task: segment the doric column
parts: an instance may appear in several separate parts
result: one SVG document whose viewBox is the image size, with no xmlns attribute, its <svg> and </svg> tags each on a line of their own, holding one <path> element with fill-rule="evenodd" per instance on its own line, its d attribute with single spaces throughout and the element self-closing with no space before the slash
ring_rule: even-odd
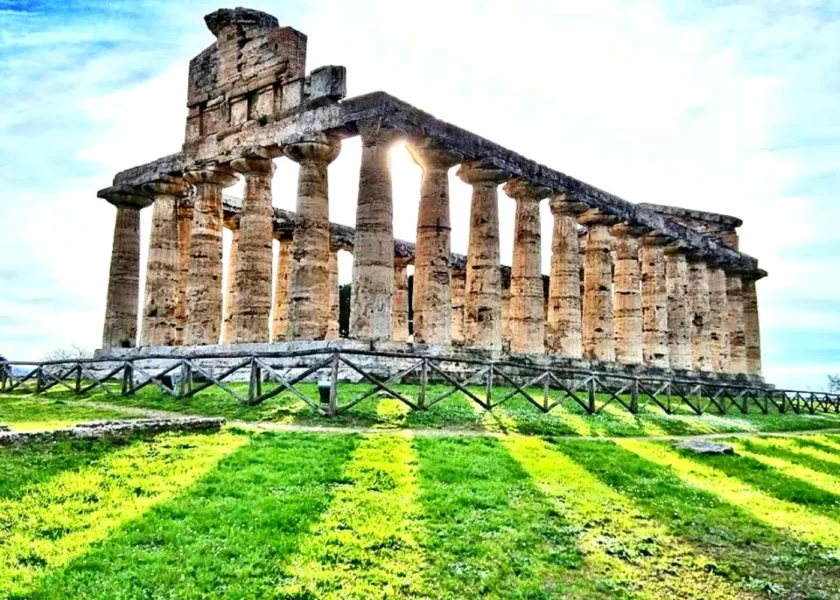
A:
<svg viewBox="0 0 840 600">
<path fill-rule="evenodd" d="M 329 277 L 329 302 L 328 325 L 325 340 L 335 340 L 339 339 L 340 335 L 339 329 L 340 305 L 338 274 L 337 249 L 331 249 L 329 257 L 328 269 Z"/>
<path fill-rule="evenodd" d="M 354 245 L 354 259 L 350 317 L 350 336 L 362 340 L 390 340 L 393 335 L 393 298 L 394 266 L 393 209 L 390 152 L 391 145 L 401 132 L 382 127 L 379 122 L 361 124 L 359 128 L 362 142 L 362 154 L 356 215 L 356 229 Z"/>
<path fill-rule="evenodd" d="M 709 264 L 709 271 L 709 334 L 711 369 L 715 372 L 724 372 L 728 370 L 729 362 L 729 351 L 727 288 L 727 277 L 722 267 L 718 264 Z"/>
<path fill-rule="evenodd" d="M 237 178 L 228 168 L 213 164 L 201 170 L 188 171 L 185 176 L 195 187 L 195 194 L 190 239 L 190 256 L 185 303 L 187 320 L 184 332 L 184 345 L 218 344 L 222 317 L 222 189 L 236 182 Z"/>
<path fill-rule="evenodd" d="M 97 196 L 104 199 L 117 207 L 112 249 L 102 347 L 106 348 L 127 348 L 136 346 L 139 286 L 140 246 L 139 211 L 151 203 L 151 199 L 147 193 L 139 189 L 126 186 L 114 186 L 98 192 Z"/>
<path fill-rule="evenodd" d="M 760 327 L 756 287 L 756 280 L 767 273 L 761 272 L 744 274 L 742 278 L 743 285 L 744 329 L 746 357 L 746 372 L 751 375 L 761 376 L 761 363 Z"/>
<path fill-rule="evenodd" d="M 330 251 L 328 199 L 328 166 L 338 155 L 341 144 L 324 136 L 320 136 L 288 145 L 284 149 L 285 154 L 300 165 L 298 184 L 295 233 L 293 241 L 290 309 L 288 338 L 294 340 L 322 340 L 326 337 L 329 306 L 329 278 L 328 267 Z"/>
<path fill-rule="evenodd" d="M 541 246 L 540 201 L 552 193 L 549 189 L 532 184 L 522 179 L 515 179 L 505 184 L 505 192 L 516 201 L 516 211 L 514 231 L 513 263 L 511 273 L 510 330 L 511 340 L 511 353 L 524 354 L 544 354 L 544 294 L 541 267 Z"/>
<path fill-rule="evenodd" d="M 404 342 L 408 341 L 409 333 L 409 298 L 408 285 L 407 262 L 403 259 L 395 259 L 393 294 L 393 341 L 398 342 Z"/>
<path fill-rule="evenodd" d="M 177 344 L 177 313 L 179 290 L 179 224 L 177 214 L 179 200 L 186 195 L 188 188 L 182 178 L 168 178 L 144 186 L 145 190 L 151 194 L 154 200 L 145 286 L 144 303 L 140 342 L 140 346 L 171 346 Z"/>
<path fill-rule="evenodd" d="M 510 311 L 511 303 L 511 294 L 510 279 L 503 280 L 502 293 L 502 304 L 501 308 L 502 326 L 502 336 L 503 344 L 509 348 L 511 341 Z"/>
<path fill-rule="evenodd" d="M 414 281 L 414 338 L 418 343 L 447 344 L 451 343 L 451 315 L 450 240 L 451 229 L 450 222 L 448 172 L 450 168 L 462 160 L 461 155 L 444 149 L 428 140 L 422 142 L 409 144 L 409 149 L 414 160 L 423 170 L 420 205 L 418 215 Z"/>
<path fill-rule="evenodd" d="M 578 220 L 589 228 L 585 244 L 584 267 L 583 334 L 583 357 L 612 363 L 615 359 L 612 257 L 611 253 L 613 242 L 609 227 L 618 221 L 617 217 L 604 213 L 597 209 L 591 209 L 581 215 Z"/>
<path fill-rule="evenodd" d="M 452 331 L 451 336 L 454 343 L 464 344 L 465 339 L 464 329 L 465 313 L 465 280 L 466 274 L 463 269 L 457 269 L 453 268 L 451 272 L 452 298 Z"/>
<path fill-rule="evenodd" d="M 669 368 L 668 317 L 668 300 L 666 274 L 666 263 L 663 247 L 667 242 L 667 238 L 654 233 L 650 233 L 641 237 L 641 246 L 640 257 L 642 273 L 642 318 L 643 322 L 642 337 L 643 360 L 646 365 L 662 368 Z"/>
<path fill-rule="evenodd" d="M 466 183 L 472 185 L 469 240 L 466 273 L 464 309 L 464 340 L 467 345 L 497 351 L 502 349 L 502 292 L 500 268 L 499 217 L 498 208 L 498 186 L 508 178 L 504 173 L 480 161 L 462 164 L 457 174 Z"/>
<path fill-rule="evenodd" d="M 687 293 L 689 285 L 688 265 L 686 255 L 679 245 L 675 244 L 666 247 L 664 251 L 666 260 L 666 281 L 668 324 L 668 349 L 670 368 L 680 370 L 692 370 L 691 324 L 690 309 Z"/>
<path fill-rule="evenodd" d="M 743 295 L 742 282 L 740 272 L 726 273 L 726 291 L 728 311 L 728 329 L 730 354 L 728 368 L 729 373 L 746 373 L 747 369 L 746 356 L 744 300 Z"/>
<path fill-rule="evenodd" d="M 238 256 L 236 264 L 231 343 L 266 342 L 269 338 L 269 317 L 271 309 L 271 292 L 273 217 L 271 185 L 274 168 L 272 160 L 266 157 L 246 157 L 232 161 L 231 166 L 245 176 L 245 191 L 239 219 L 238 244 Z"/>
<path fill-rule="evenodd" d="M 236 312 L 237 300 L 236 291 L 238 287 L 238 281 L 239 275 L 238 268 L 240 249 L 240 229 L 238 221 L 231 221 L 229 228 L 231 232 L 231 242 L 229 251 L 227 269 L 227 286 L 225 291 L 224 304 L 224 316 L 222 324 L 222 331 L 221 340 L 223 344 L 228 344 L 235 343 L 234 332 L 234 316 Z"/>
<path fill-rule="evenodd" d="M 626 223 L 619 223 L 611 228 L 611 232 L 615 238 L 616 258 L 614 273 L 615 332 L 616 340 L 616 361 L 626 364 L 641 364 L 643 359 L 642 344 L 642 332 L 643 326 L 641 288 L 641 270 L 639 258 L 639 237 L 648 230 Z"/>
<path fill-rule="evenodd" d="M 548 353 L 579 359 L 582 355 L 582 336 L 581 259 L 577 216 L 587 210 L 588 206 L 583 203 L 570 201 L 564 193 L 552 197 L 549 203 L 554 221 L 553 225 L 551 267 L 550 272 L 546 344 Z"/>
<path fill-rule="evenodd" d="M 711 371 L 709 325 L 710 312 L 709 297 L 709 282 L 708 269 L 704 259 L 697 257 L 692 257 L 689 262 L 689 276 L 688 303 L 690 307 L 692 362 L 692 369 L 700 371 Z"/>
<path fill-rule="evenodd" d="M 275 341 L 281 341 L 287 339 L 288 331 L 289 305 L 291 282 L 292 248 L 292 238 L 282 237 L 279 240 L 279 249 L 276 266 L 275 277 L 275 289 L 271 339 Z"/>
<path fill-rule="evenodd" d="M 191 236 L 194 200 L 192 196 L 195 190 L 191 190 L 190 196 L 180 197 L 177 208 L 178 248 L 178 269 L 177 300 L 175 316 L 176 322 L 176 345 L 182 345 L 184 341 L 184 332 L 186 324 L 186 290 L 189 271 Z"/>
</svg>

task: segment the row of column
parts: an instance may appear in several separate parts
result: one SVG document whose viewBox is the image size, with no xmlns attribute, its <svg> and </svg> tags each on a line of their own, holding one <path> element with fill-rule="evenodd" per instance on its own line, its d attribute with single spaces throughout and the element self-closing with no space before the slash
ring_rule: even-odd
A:
<svg viewBox="0 0 840 600">
<path fill-rule="evenodd" d="M 423 171 L 417 229 L 414 284 L 414 341 L 443 345 L 456 341 L 482 349 L 501 350 L 503 337 L 502 292 L 499 250 L 498 185 L 517 202 L 508 322 L 511 353 L 554 355 L 685 369 L 757 373 L 761 370 L 755 281 L 689 255 L 667 239 L 546 188 L 509 176 L 489 163 L 469 160 L 428 140 L 408 143 L 409 152 Z M 144 190 L 155 199 L 142 338 L 142 345 L 211 344 L 218 342 L 222 320 L 221 258 L 222 190 L 244 174 L 245 193 L 232 257 L 226 340 L 235 343 L 267 341 L 271 298 L 272 205 L 271 200 L 272 155 L 240 158 L 226 165 L 212 164 L 186 173 L 184 178 L 154 182 Z M 338 141 L 322 135 L 285 146 L 282 153 L 300 165 L 294 240 L 281 243 L 271 335 L 273 339 L 318 340 L 337 335 L 329 310 L 337 307 L 334 256 L 330 250 L 327 169 L 340 150 Z M 356 223 L 350 329 L 352 338 L 374 341 L 407 339 L 407 297 L 405 265 L 394 262 L 393 211 L 389 149 L 400 133 L 375 122 L 359 125 L 362 153 Z M 118 212 L 111 280 L 104 346 L 134 345 L 128 315 L 132 298 L 125 291 L 137 277 L 134 253 L 140 256 L 136 213 L 144 202 L 115 200 Z M 463 291 L 453 287 L 450 265 L 449 169 L 459 164 L 458 176 L 472 187 L 469 247 Z M 554 221 L 549 295 L 546 315 L 541 262 L 540 201 L 549 197 Z M 579 223 L 587 227 L 581 292 Z M 184 200 L 187 182 L 194 186 L 192 207 Z M 453 327 L 453 295 L 463 317 Z"/>
</svg>

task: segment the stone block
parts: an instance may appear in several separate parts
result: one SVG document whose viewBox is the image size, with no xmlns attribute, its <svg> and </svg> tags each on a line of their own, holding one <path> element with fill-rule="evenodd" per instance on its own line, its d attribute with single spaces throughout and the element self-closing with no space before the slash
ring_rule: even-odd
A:
<svg viewBox="0 0 840 600">
<path fill-rule="evenodd" d="M 309 100 L 314 103 L 323 102 L 331 102 L 343 99 L 346 95 L 346 68 L 342 66 L 324 66 L 313 71 L 310 75 L 310 87 Z"/>
<path fill-rule="evenodd" d="M 686 450 L 696 454 L 705 455 L 735 455 L 734 449 L 729 444 L 718 443 L 705 440 L 690 439 L 679 442 L 675 445 L 679 449 Z"/>
</svg>

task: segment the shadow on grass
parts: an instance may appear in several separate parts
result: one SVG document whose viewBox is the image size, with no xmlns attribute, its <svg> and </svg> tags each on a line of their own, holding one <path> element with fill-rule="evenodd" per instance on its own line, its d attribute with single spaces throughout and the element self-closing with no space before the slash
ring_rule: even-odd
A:
<svg viewBox="0 0 840 600">
<path fill-rule="evenodd" d="M 683 481 L 673 469 L 661 466 L 613 443 L 588 444 L 571 441 L 554 441 L 556 447 L 606 484 L 632 499 L 642 509 L 665 526 L 669 532 L 696 546 L 702 552 L 714 558 L 716 574 L 773 597 L 808 598 L 840 598 L 839 559 L 827 549 L 792 538 L 765 524 L 744 510 L 711 493 L 699 489 Z"/>
<path fill-rule="evenodd" d="M 777 444 L 775 440 L 762 440 L 759 444 L 749 439 L 739 440 L 746 450 L 759 455 L 786 460 L 792 464 L 802 466 L 817 472 L 836 477 L 840 480 L 840 455 L 836 455 L 836 462 L 820 458 L 819 454 L 830 454 L 826 447 L 802 438 L 791 438 L 785 441 L 790 445 L 783 447 Z M 813 451 L 816 455 L 807 453 Z"/>
<path fill-rule="evenodd" d="M 252 437 L 251 441 L 225 458 L 211 471 L 175 498 L 153 509 L 139 519 L 126 523 L 106 540 L 63 568 L 47 576 L 28 598 L 166 598 L 270 597 L 282 575 L 283 566 L 329 503 L 335 487 L 345 483 L 342 473 L 358 442 L 356 436 L 324 436 L 263 434 Z"/>
</svg>

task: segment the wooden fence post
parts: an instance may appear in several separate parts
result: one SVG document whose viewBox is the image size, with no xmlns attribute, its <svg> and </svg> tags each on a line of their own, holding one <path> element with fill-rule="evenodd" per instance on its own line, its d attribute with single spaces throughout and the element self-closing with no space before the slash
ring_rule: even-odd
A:
<svg viewBox="0 0 840 600">
<path fill-rule="evenodd" d="M 587 382 L 588 400 L 586 409 L 588 414 L 594 414 L 597 409 L 596 404 L 595 379 L 595 375 L 591 374 Z"/>
<path fill-rule="evenodd" d="M 638 394 L 638 389 L 639 385 L 638 378 L 634 378 L 632 382 L 631 389 L 631 393 L 630 412 L 635 415 L 638 414 L 639 409 Z"/>
</svg>

